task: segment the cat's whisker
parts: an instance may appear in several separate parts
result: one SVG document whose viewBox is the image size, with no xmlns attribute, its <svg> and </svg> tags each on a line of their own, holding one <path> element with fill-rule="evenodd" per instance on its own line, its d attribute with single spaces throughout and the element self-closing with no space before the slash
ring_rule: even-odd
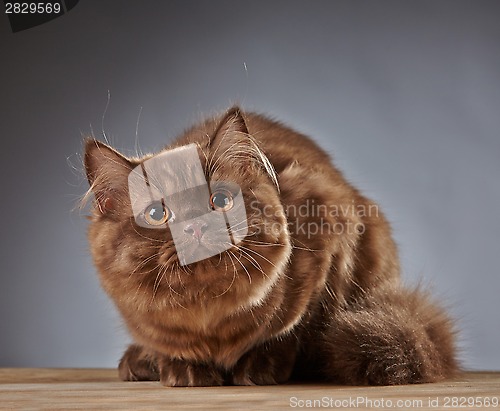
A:
<svg viewBox="0 0 500 411">
<path fill-rule="evenodd" d="M 153 285 L 153 291 L 151 301 L 150 305 L 151 304 L 152 304 L 155 298 L 157 292 L 159 288 L 160 284 L 166 273 L 166 269 L 164 266 L 162 269 L 158 270 L 157 277 L 156 275 L 155 281 Z"/>
<path fill-rule="evenodd" d="M 253 237 L 259 234 L 260 230 L 257 225 L 250 225 L 245 227 L 237 228 L 236 230 L 231 227 L 231 233 L 234 235 L 240 235 L 245 237 L 243 238 L 252 237 Z"/>
<path fill-rule="evenodd" d="M 257 247 L 260 246 L 264 247 L 269 246 L 277 246 L 281 247 L 286 246 L 286 244 L 276 243 L 266 242 L 254 240 L 248 240 L 246 239 L 243 241 L 248 242 Z M 291 244 L 292 248 L 307 251 L 314 252 L 323 251 L 319 249 L 314 249 L 306 247 L 300 247 L 293 244 Z"/>
<path fill-rule="evenodd" d="M 281 247 L 285 246 L 285 244 L 279 243 L 275 243 L 262 241 L 254 240 L 246 240 L 246 239 L 243 241 L 247 242 L 252 243 L 252 246 L 277 246 Z"/>
<path fill-rule="evenodd" d="M 233 266 L 233 275 L 232 280 L 228 287 L 226 288 L 227 289 L 220 294 L 212 298 L 218 298 L 222 296 L 228 292 L 232 287 L 234 283 L 237 276 L 237 272 L 236 267 L 233 261 L 232 262 L 232 257 L 229 255 L 230 258 Z M 226 265 L 226 273 L 227 271 L 227 263 Z"/>
<path fill-rule="evenodd" d="M 234 257 L 237 262 L 238 262 L 245 272 L 249 280 L 249 284 L 253 283 L 252 282 L 252 279 L 250 274 L 248 270 L 246 268 L 241 262 L 235 254 L 230 250 L 228 250 L 228 253 Z"/>
<path fill-rule="evenodd" d="M 248 250 L 246 251 L 251 252 L 263 259 L 275 268 L 276 268 L 276 265 L 271 261 L 258 252 L 248 247 L 241 245 L 239 245 L 238 248 Z"/>
<path fill-rule="evenodd" d="M 299 247 L 295 245 L 292 242 L 292 247 L 297 249 L 306 250 L 304 251 L 319 252 L 323 251 L 325 250 L 317 249 L 312 249 L 308 247 L 301 241 L 296 238 L 292 238 L 293 242 L 301 243 L 300 244 L 305 247 Z"/>
<path fill-rule="evenodd" d="M 172 283 L 168 282 L 169 292 L 170 290 L 170 295 L 169 295 L 171 300 L 180 307 L 186 310 L 188 310 L 188 308 L 186 307 L 178 301 L 178 300 L 174 295 L 174 294 L 180 297 L 182 297 L 182 295 L 175 290 L 174 289 L 171 284 Z M 173 270 L 174 266 L 170 267 L 171 274 L 173 274 Z"/>
<path fill-rule="evenodd" d="M 244 241 L 246 243 L 251 243 L 252 247 L 288 247 L 288 245 L 286 244 L 277 243 L 265 242 L 261 242 L 245 238 Z M 318 249 L 314 249 L 296 246 L 292 244 L 291 245 L 292 249 L 296 249 L 305 251 L 314 252 L 318 252 L 323 250 Z"/>
<path fill-rule="evenodd" d="M 156 258 L 160 257 L 160 253 L 158 252 L 151 255 L 140 262 L 131 272 L 132 275 L 140 270 L 141 270 L 150 262 Z M 155 268 L 152 269 L 141 273 L 148 273 L 152 272 Z M 159 265 L 155 266 L 158 267 L 158 266 Z"/>
<path fill-rule="evenodd" d="M 255 268 L 263 273 L 264 273 L 262 268 L 261 266 L 253 256 L 252 256 L 245 250 L 241 247 L 237 247 L 237 248 L 240 253 L 242 253 L 246 254 L 241 256 L 246 258 Z"/>
<path fill-rule="evenodd" d="M 245 219 L 244 221 L 236 222 L 238 223 L 231 224 L 231 230 L 234 231 L 236 231 L 233 229 L 241 227 L 244 229 L 246 229 L 248 227 L 248 223 Z"/>
<path fill-rule="evenodd" d="M 140 233 L 136 228 L 132 220 L 130 220 L 130 224 L 136 234 L 141 237 L 147 240 L 164 244 L 165 242 L 164 240 L 160 240 L 146 236 Z"/>
<path fill-rule="evenodd" d="M 241 258 L 246 260 L 252 264 L 256 270 L 262 274 L 265 277 L 269 279 L 269 276 L 265 273 L 263 269 L 259 267 L 256 267 L 252 261 L 253 260 L 250 260 L 248 255 L 242 254 L 240 256 Z"/>
<path fill-rule="evenodd" d="M 243 229 L 236 230 L 232 230 L 231 233 L 234 236 L 242 237 L 241 239 L 240 237 L 240 242 L 244 239 L 242 238 L 247 238 L 254 237 L 258 235 L 258 231 L 251 231 L 241 228 Z"/>
</svg>

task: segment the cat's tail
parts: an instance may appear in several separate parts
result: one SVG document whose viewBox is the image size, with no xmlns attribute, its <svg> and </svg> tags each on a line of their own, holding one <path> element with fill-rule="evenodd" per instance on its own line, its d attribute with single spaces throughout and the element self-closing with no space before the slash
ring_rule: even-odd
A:
<svg viewBox="0 0 500 411">
<path fill-rule="evenodd" d="M 336 313 L 324 334 L 323 346 L 325 350 L 323 360 L 325 377 L 340 383 L 358 385 L 388 385 L 433 382 L 451 377 L 458 372 L 458 364 L 456 359 L 455 334 L 453 323 L 444 310 L 430 300 L 428 294 L 419 289 L 408 290 L 397 286 L 392 285 L 377 288 L 344 309 Z"/>
</svg>

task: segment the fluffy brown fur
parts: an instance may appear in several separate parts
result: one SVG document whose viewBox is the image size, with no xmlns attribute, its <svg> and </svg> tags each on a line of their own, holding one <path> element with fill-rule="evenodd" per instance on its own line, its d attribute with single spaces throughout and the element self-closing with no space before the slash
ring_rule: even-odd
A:
<svg viewBox="0 0 500 411">
<path fill-rule="evenodd" d="M 400 286 L 398 257 L 388 224 L 376 205 L 351 186 L 331 163 L 329 157 L 309 138 L 265 117 L 233 108 L 223 115 L 193 127 L 166 149 L 197 144 L 207 181 L 231 180 L 239 185 L 245 201 L 249 230 L 242 242 L 216 256 L 184 266 L 179 263 L 168 224 L 162 229 L 151 229 L 137 225 L 131 210 L 127 181 L 129 172 L 148 158 L 126 158 L 103 143 L 90 139 L 86 141 L 85 166 L 95 199 L 89 232 L 89 242 L 102 285 L 119 309 L 135 342 L 125 353 L 118 366 L 122 380 L 159 380 L 166 386 L 204 386 L 228 384 L 243 385 L 284 383 L 293 375 L 298 378 L 314 377 L 354 385 L 374 384 L 379 385 L 431 382 L 449 377 L 457 371 L 451 320 L 419 290 L 408 291 Z"/>
</svg>

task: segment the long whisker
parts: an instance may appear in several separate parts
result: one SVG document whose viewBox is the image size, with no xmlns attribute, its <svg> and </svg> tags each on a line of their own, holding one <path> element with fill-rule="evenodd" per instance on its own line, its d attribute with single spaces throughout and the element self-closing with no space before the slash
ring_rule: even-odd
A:
<svg viewBox="0 0 500 411">
<path fill-rule="evenodd" d="M 261 266 L 254 257 L 249 254 L 246 250 L 241 247 L 237 247 L 237 248 L 240 253 L 244 253 L 246 255 L 242 255 L 242 257 L 245 257 L 253 266 L 264 274 L 263 270 Z"/>
<path fill-rule="evenodd" d="M 251 248 L 240 245 L 237 245 L 238 249 L 244 249 L 249 252 L 251 252 L 255 254 L 266 261 L 274 267 L 276 268 L 276 265 L 271 261 L 267 258 L 265 257 L 261 254 L 256 251 L 251 249 Z"/>
<path fill-rule="evenodd" d="M 216 298 L 220 297 L 228 292 L 232 287 L 235 281 L 237 274 L 237 272 L 236 267 L 232 258 L 230 254 L 227 255 L 229 256 L 233 266 L 233 275 L 232 280 L 227 289 L 220 294 L 212 298 Z M 226 265 L 226 272 L 227 270 L 227 263 Z"/>
<path fill-rule="evenodd" d="M 154 300 L 160 285 L 160 284 L 166 273 L 166 267 L 162 267 L 162 269 L 158 270 L 158 273 L 155 279 L 155 281 L 153 287 L 153 292 L 152 296 L 151 303 L 152 304 Z"/>
<path fill-rule="evenodd" d="M 277 243 L 263 242 L 265 241 L 249 240 L 245 239 L 245 242 L 253 243 L 252 244 L 257 247 L 259 246 L 263 247 L 272 246 L 276 246 L 283 247 L 287 245 L 285 244 Z M 292 248 L 301 250 L 314 252 L 317 251 L 321 251 L 323 250 L 296 246 L 292 244 Z"/>
<path fill-rule="evenodd" d="M 248 270 L 247 269 L 241 262 L 237 257 L 232 251 L 228 250 L 228 253 L 232 255 L 239 263 L 247 275 L 247 276 L 249 280 L 249 284 L 253 283 L 252 282 L 252 279 Z"/>
</svg>

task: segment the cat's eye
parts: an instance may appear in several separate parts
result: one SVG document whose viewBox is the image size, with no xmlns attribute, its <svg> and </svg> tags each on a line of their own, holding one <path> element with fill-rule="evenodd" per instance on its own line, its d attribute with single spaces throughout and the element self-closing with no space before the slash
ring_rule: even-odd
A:
<svg viewBox="0 0 500 411">
<path fill-rule="evenodd" d="M 156 201 L 158 202 L 154 202 L 147 207 L 144 212 L 144 218 L 146 222 L 150 225 L 154 226 L 158 226 L 166 223 L 172 221 L 173 217 L 173 214 L 170 209 L 166 206 L 160 201 Z"/>
<path fill-rule="evenodd" d="M 210 197 L 210 206 L 213 210 L 218 211 L 229 211 L 233 207 L 234 203 L 232 194 L 226 190 L 216 190 Z"/>
</svg>

